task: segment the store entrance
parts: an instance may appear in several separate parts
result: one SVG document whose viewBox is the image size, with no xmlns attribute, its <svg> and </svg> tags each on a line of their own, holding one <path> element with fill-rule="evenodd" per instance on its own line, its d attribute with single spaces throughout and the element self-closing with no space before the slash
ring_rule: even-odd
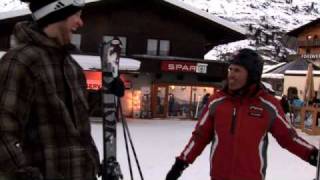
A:
<svg viewBox="0 0 320 180">
<path fill-rule="evenodd" d="M 155 85 L 153 89 L 152 106 L 152 113 L 154 118 L 165 118 L 167 113 L 167 103 L 168 105 L 167 99 L 168 93 L 168 89 L 166 85 Z"/>
<path fill-rule="evenodd" d="M 200 114 L 203 107 L 203 103 L 202 102 L 206 94 L 212 95 L 214 91 L 214 87 L 204 86 L 178 85 L 176 84 L 156 84 L 153 86 L 152 109 L 152 113 L 154 118 L 190 119 L 197 119 Z"/>
</svg>

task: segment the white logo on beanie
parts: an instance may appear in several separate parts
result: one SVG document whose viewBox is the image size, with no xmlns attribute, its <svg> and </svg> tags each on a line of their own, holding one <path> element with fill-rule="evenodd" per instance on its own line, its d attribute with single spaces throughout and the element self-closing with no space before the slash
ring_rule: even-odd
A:
<svg viewBox="0 0 320 180">
<path fill-rule="evenodd" d="M 85 4 L 85 0 L 57 0 L 59 1 L 55 1 L 39 9 L 32 14 L 33 17 L 36 21 L 48 15 L 49 14 L 64 8 L 73 5 L 71 6 L 83 7 Z"/>
<path fill-rule="evenodd" d="M 76 6 L 83 6 L 85 4 L 85 0 L 73 0 L 73 4 Z"/>
</svg>

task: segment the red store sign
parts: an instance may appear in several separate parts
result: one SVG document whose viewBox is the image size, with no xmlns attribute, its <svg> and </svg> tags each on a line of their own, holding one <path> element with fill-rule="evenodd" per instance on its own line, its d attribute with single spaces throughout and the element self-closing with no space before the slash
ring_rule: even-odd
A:
<svg viewBox="0 0 320 180">
<path fill-rule="evenodd" d="M 99 90 L 102 86 L 102 73 L 99 71 L 84 71 L 86 78 L 87 84 L 87 88 L 91 90 Z"/>
<path fill-rule="evenodd" d="M 187 62 L 173 61 L 162 61 L 161 64 L 161 70 L 167 72 L 182 72 L 199 73 L 207 73 L 207 68 L 208 64 L 202 63 Z"/>
<path fill-rule="evenodd" d="M 102 88 L 102 72 L 100 71 L 96 71 L 84 70 L 85 75 L 87 84 L 87 89 L 92 90 L 98 90 Z M 120 77 L 123 81 L 126 89 L 131 89 L 132 87 L 132 82 L 128 80 L 125 80 L 124 77 L 120 76 Z"/>
</svg>

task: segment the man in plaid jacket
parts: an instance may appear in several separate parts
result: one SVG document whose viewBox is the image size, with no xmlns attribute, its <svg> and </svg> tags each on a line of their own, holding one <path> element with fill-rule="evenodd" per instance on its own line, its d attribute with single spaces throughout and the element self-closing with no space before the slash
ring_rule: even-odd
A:
<svg viewBox="0 0 320 180">
<path fill-rule="evenodd" d="M 68 52 L 72 32 L 76 30 L 84 24 L 81 18 L 81 10 L 85 4 L 84 0 L 62 0 L 58 1 L 52 0 L 22 0 L 29 3 L 34 22 L 21 22 L 16 25 L 14 33 L 17 43 L 16 47 L 9 50 L 0 61 L 0 177 L 12 177 L 12 179 L 21 179 L 36 180 L 40 179 L 63 180 L 91 180 L 95 179 L 99 169 L 99 157 L 97 149 L 91 136 L 87 100 L 86 81 L 82 69 Z"/>
</svg>

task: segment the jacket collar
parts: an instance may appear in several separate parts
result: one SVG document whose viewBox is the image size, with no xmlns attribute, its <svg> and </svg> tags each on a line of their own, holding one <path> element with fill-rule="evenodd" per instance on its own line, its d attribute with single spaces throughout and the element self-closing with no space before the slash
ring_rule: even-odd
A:
<svg viewBox="0 0 320 180">
<path fill-rule="evenodd" d="M 13 33 L 16 39 L 18 44 L 34 44 L 39 46 L 43 46 L 55 48 L 63 48 L 62 46 L 58 44 L 58 42 L 54 39 L 48 37 L 35 23 L 31 22 L 20 22 L 15 25 L 15 27 Z"/>
<path fill-rule="evenodd" d="M 245 87 L 233 92 L 229 91 L 227 85 L 222 92 L 228 96 L 233 97 L 237 97 L 241 98 L 248 97 L 248 98 L 257 97 L 260 93 L 261 95 L 262 89 L 260 84 L 252 84 L 252 85 Z"/>
</svg>

